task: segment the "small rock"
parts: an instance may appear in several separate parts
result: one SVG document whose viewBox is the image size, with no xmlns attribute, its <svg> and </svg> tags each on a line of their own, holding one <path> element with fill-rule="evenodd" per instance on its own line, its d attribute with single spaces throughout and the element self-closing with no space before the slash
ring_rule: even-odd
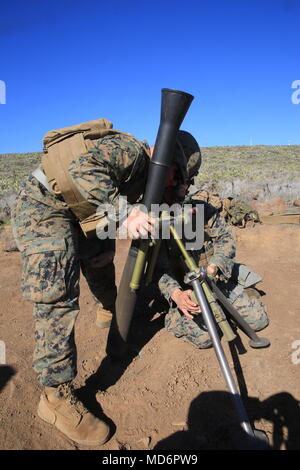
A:
<svg viewBox="0 0 300 470">
<path fill-rule="evenodd" d="M 293 204 L 294 206 L 299 207 L 300 207 L 300 198 L 296 200 L 293 202 Z"/>
</svg>

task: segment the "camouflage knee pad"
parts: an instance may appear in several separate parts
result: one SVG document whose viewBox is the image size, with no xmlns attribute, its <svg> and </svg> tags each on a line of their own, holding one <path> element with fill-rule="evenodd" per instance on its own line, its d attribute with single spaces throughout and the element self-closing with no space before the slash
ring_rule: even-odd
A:
<svg viewBox="0 0 300 470">
<path fill-rule="evenodd" d="M 190 319 L 185 316 L 179 312 L 177 308 L 173 308 L 166 314 L 165 321 L 165 326 L 168 331 L 178 338 L 181 338 L 188 342 L 193 344 L 198 348 L 203 349 L 211 347 L 212 343 L 203 321 L 202 315 L 195 315 L 194 319 Z"/>
</svg>

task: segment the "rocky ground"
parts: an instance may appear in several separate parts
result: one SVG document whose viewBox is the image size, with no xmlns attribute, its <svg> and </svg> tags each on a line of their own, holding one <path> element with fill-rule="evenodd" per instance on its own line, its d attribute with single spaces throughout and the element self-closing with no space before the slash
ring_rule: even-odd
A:
<svg viewBox="0 0 300 470">
<path fill-rule="evenodd" d="M 199 350 L 166 332 L 163 326 L 163 316 L 145 309 L 135 318 L 130 339 L 141 347 L 139 356 L 121 364 L 111 363 L 105 356 L 107 330 L 99 330 L 95 325 L 95 305 L 84 281 L 82 279 L 81 310 L 76 327 L 76 340 L 78 347 L 78 374 L 76 382 L 80 397 L 95 414 L 100 415 L 103 411 L 112 428 L 113 435 L 102 449 L 235 449 L 234 436 L 237 429 L 237 420 L 213 350 Z M 261 334 L 272 340 L 269 349 L 250 349 L 246 336 L 242 332 L 235 346 L 222 342 L 233 372 L 238 381 L 243 399 L 253 424 L 266 432 L 273 449 L 300 449 L 300 380 L 299 276 L 300 266 L 300 225 L 271 225 L 235 230 L 238 248 L 238 261 L 247 264 L 264 277 L 260 287 L 270 316 L 270 326 Z M 0 339 L 6 345 L 6 364 L 0 365 L 0 449 L 70 449 L 79 448 L 50 426 L 39 419 L 36 410 L 41 390 L 31 366 L 33 343 L 33 320 L 31 315 L 32 305 L 22 299 L 19 286 L 21 262 L 20 253 L 0 251 Z M 116 264 L 119 280 L 129 244 L 123 241 L 118 246 Z"/>
</svg>

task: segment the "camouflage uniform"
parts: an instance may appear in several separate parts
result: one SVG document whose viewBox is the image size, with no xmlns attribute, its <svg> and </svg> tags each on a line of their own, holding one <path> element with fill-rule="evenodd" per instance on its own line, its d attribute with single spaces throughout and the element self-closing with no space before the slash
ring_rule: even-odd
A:
<svg viewBox="0 0 300 470">
<path fill-rule="evenodd" d="M 239 313 L 249 324 L 256 331 L 263 329 L 268 325 L 268 319 L 266 311 L 261 301 L 258 291 L 252 288 L 245 288 L 241 283 L 241 273 L 250 271 L 243 265 L 239 265 L 234 261 L 236 249 L 230 226 L 225 221 L 214 207 L 203 201 L 194 201 L 194 204 L 203 204 L 205 224 L 204 233 L 204 244 L 202 249 L 191 253 L 199 266 L 214 263 L 219 268 L 220 280 L 216 283 Z M 169 242 L 162 250 L 158 267 L 158 286 L 163 295 L 170 303 L 171 307 L 165 318 L 166 329 L 176 336 L 192 343 L 199 348 L 206 348 L 212 345 L 201 314 L 195 315 L 193 320 L 183 315 L 173 304 L 170 297 L 175 288 L 187 289 L 183 281 L 183 271 L 180 265 L 180 254 L 177 247 Z M 256 281 L 261 278 L 255 275 Z"/>
<path fill-rule="evenodd" d="M 115 240 L 86 239 L 79 226 L 78 221 L 62 198 L 49 192 L 32 174 L 22 185 L 14 207 L 12 220 L 15 237 L 23 259 L 22 290 L 25 298 L 35 303 L 33 314 L 35 319 L 35 346 L 33 366 L 38 375 L 39 382 L 44 386 L 52 386 L 72 380 L 76 375 L 76 347 L 74 339 L 74 324 L 79 311 L 79 287 L 80 267 L 96 301 L 104 308 L 110 310 L 114 308 L 116 293 L 114 266 L 112 262 L 101 268 L 92 268 L 92 259 L 99 254 L 115 250 Z M 112 203 L 117 206 L 120 186 L 126 181 L 141 181 L 141 176 L 146 174 L 148 157 L 143 146 L 139 146 L 136 141 L 124 136 L 117 135 L 105 137 L 99 140 L 96 147 L 70 164 L 69 172 L 82 195 L 97 208 L 99 204 Z"/>
</svg>

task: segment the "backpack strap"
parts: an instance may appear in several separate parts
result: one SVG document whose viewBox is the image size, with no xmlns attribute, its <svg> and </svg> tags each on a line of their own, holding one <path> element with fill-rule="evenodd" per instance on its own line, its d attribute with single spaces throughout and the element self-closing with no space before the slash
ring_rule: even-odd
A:
<svg viewBox="0 0 300 470">
<path fill-rule="evenodd" d="M 87 151 L 87 150 L 82 133 L 77 133 L 68 138 L 62 140 L 57 143 L 50 146 L 47 152 L 42 158 L 42 166 L 44 171 L 48 178 L 49 185 L 55 194 L 62 194 L 63 197 L 68 206 L 80 221 L 95 212 L 95 206 L 85 200 L 75 185 L 68 171 L 69 166 L 71 162 Z"/>
</svg>

